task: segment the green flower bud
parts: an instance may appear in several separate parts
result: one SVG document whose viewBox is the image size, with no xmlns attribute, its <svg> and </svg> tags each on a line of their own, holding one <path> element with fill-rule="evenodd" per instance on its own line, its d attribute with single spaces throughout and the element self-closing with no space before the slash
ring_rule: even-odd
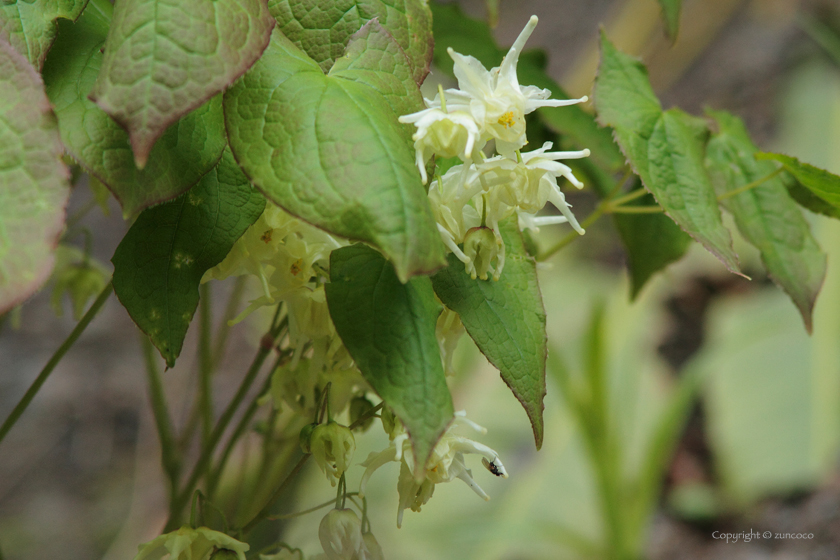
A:
<svg viewBox="0 0 840 560">
<path fill-rule="evenodd" d="M 355 423 L 355 422 L 374 408 L 373 403 L 364 396 L 357 396 L 352 399 L 350 403 L 350 417 L 351 423 Z M 356 431 L 365 432 L 371 425 L 374 419 L 374 415 L 370 415 L 360 424 L 355 429 Z"/>
<path fill-rule="evenodd" d="M 301 449 L 304 453 L 311 453 L 311 440 L 314 429 L 319 425 L 317 423 L 313 423 L 307 425 L 302 428 L 299 437 L 299 441 Z"/>
<path fill-rule="evenodd" d="M 346 427 L 334 422 L 330 422 L 326 424 L 320 424 L 313 429 L 310 439 L 310 446 L 313 457 L 330 482 L 334 486 L 351 463 L 355 448 L 355 440 L 351 431 Z"/>
<path fill-rule="evenodd" d="M 504 264 L 505 250 L 502 240 L 491 228 L 482 226 L 469 229 L 464 238 L 464 253 L 470 260 L 465 267 L 467 272 L 474 279 L 479 278 L 483 280 L 488 280 L 488 273 L 493 274 L 493 279 L 497 281 Z M 491 264 L 496 261 L 496 270 Z"/>
</svg>

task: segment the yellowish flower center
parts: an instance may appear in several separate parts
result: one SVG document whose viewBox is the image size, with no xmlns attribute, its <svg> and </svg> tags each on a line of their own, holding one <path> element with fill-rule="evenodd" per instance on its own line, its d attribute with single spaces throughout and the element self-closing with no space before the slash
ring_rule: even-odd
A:
<svg viewBox="0 0 840 560">
<path fill-rule="evenodd" d="M 505 126 L 507 128 L 513 127 L 515 123 L 514 112 L 510 111 L 503 114 L 498 120 L 498 124 Z"/>
</svg>

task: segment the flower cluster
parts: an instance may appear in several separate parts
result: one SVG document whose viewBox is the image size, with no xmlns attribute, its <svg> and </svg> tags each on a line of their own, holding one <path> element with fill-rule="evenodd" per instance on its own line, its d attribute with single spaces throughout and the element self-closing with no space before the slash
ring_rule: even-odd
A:
<svg viewBox="0 0 840 560">
<path fill-rule="evenodd" d="M 185 526 L 175 531 L 161 535 L 151 541 L 140 546 L 138 555 L 133 560 L 160 560 L 164 558 L 171 560 L 210 560 L 221 553 L 225 553 L 238 560 L 245 560 L 245 553 L 251 548 L 248 544 L 240 542 L 225 534 L 205 527 L 200 527 L 195 529 Z"/>
<path fill-rule="evenodd" d="M 498 224 L 512 215 L 517 214 L 520 229 L 567 222 L 580 234 L 584 233 L 571 211 L 556 181 L 563 176 L 580 189 L 583 185 L 574 176 L 571 169 L 557 160 L 588 157 L 589 150 L 561 152 L 551 152 L 552 144 L 548 142 L 540 149 L 525 153 L 519 151 L 527 144 L 525 116 L 541 107 L 561 107 L 587 101 L 586 97 L 570 100 L 551 100 L 549 90 L 519 84 L 516 71 L 520 53 L 539 20 L 533 15 L 499 66 L 488 71 L 477 59 L 449 50 L 460 89 L 441 90 L 433 100 L 426 100 L 427 109 L 400 117 L 401 122 L 414 124 L 417 130 L 413 137 L 417 164 L 424 183 L 428 182 L 426 164 L 430 157 L 459 158 L 463 163 L 450 168 L 442 177 L 436 176 L 429 188 L 429 198 L 443 242 L 465 265 L 466 271 L 473 277 L 499 279 L 504 266 L 505 248 Z M 535 217 L 548 201 L 561 212 L 561 216 Z M 491 139 L 499 156 L 486 158 L 483 150 Z"/>
<path fill-rule="evenodd" d="M 329 254 L 335 249 L 345 246 L 347 242 L 296 218 L 271 202 L 267 202 L 263 215 L 240 237 L 224 260 L 205 274 L 202 281 L 245 275 L 257 277 L 262 291 L 234 321 L 239 321 L 258 308 L 284 302 L 288 320 L 289 348 L 294 350 L 290 362 L 273 373 L 269 395 L 278 409 L 286 402 L 294 411 L 307 414 L 314 411 L 316 388 L 321 390 L 331 381 L 336 389 L 333 404 L 335 412 L 342 411 L 354 395 L 353 388 L 358 386 L 364 392 L 367 386 L 338 335 L 329 314 L 324 288 L 329 276 Z"/>
<path fill-rule="evenodd" d="M 490 498 L 473 479 L 471 470 L 467 468 L 464 459 L 464 454 L 477 454 L 482 456 L 482 464 L 494 475 L 507 478 L 507 473 L 496 452 L 485 445 L 454 433 L 453 429 L 465 425 L 482 434 L 486 433 L 486 429 L 467 419 L 463 411 L 456 412 L 453 423 L 437 443 L 424 470 L 418 474 L 411 445 L 403 425 L 386 407 L 382 414 L 383 425 L 391 441 L 386 449 L 378 453 L 371 453 L 362 465 L 367 467 L 360 484 L 359 496 L 364 497 L 368 481 L 375 470 L 390 462 L 402 462 L 398 482 L 399 501 L 397 527 L 401 527 L 404 510 L 410 508 L 418 513 L 421 508 L 432 496 L 436 484 L 452 481 L 456 478 L 461 479 L 477 494 L 486 501 Z"/>
</svg>

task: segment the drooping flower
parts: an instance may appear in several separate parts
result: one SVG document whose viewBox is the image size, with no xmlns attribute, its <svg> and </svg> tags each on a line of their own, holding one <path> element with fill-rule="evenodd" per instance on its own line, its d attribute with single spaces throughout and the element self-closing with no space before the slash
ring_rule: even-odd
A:
<svg viewBox="0 0 840 560">
<path fill-rule="evenodd" d="M 184 526 L 177 530 L 157 537 L 151 541 L 140 546 L 138 555 L 133 560 L 160 560 L 168 555 L 168 560 L 208 560 L 213 553 L 219 550 L 225 549 L 233 552 L 239 560 L 245 560 L 245 553 L 251 547 L 223 533 L 204 527 L 194 529 L 188 526 Z"/>
<path fill-rule="evenodd" d="M 399 501 L 397 525 L 401 527 L 404 510 L 410 508 L 414 511 L 420 511 L 421 507 L 433 496 L 435 485 L 461 478 L 477 495 L 486 500 L 490 498 L 473 479 L 471 470 L 467 468 L 464 459 L 464 454 L 477 454 L 482 456 L 482 463 L 492 474 L 507 478 L 507 473 L 496 452 L 487 446 L 462 436 L 454 434 L 452 429 L 460 425 L 467 425 L 480 433 L 486 433 L 486 429 L 467 419 L 463 411 L 455 412 L 455 418 L 452 424 L 436 445 L 426 466 L 419 477 L 410 443 L 400 422 L 396 419 L 389 419 L 390 426 L 389 435 L 392 441 L 386 449 L 378 453 L 371 453 L 362 465 L 367 468 L 361 480 L 359 494 L 362 498 L 365 494 L 366 486 L 373 472 L 383 465 L 393 461 L 402 462 L 398 483 Z"/>
<path fill-rule="evenodd" d="M 459 157 L 464 161 L 471 160 L 483 146 L 479 129 L 471 114 L 465 111 L 458 111 L 448 112 L 443 108 L 432 107 L 413 114 L 401 116 L 399 122 L 415 124 L 417 131 L 413 136 L 416 158 L 416 164 L 420 172 L 424 185 L 428 180 L 425 164 L 433 154 L 442 157 Z"/>
<path fill-rule="evenodd" d="M 381 548 L 370 533 L 362 534 L 362 523 L 355 512 L 350 509 L 332 509 L 322 520 L 319 527 L 319 538 L 327 560 L 384 560 Z"/>
<path fill-rule="evenodd" d="M 330 483 L 334 486 L 350 465 L 355 449 L 355 439 L 350 429 L 332 421 L 325 424 L 321 424 L 313 429 L 310 439 L 310 448 L 312 455 L 319 467 L 326 475 Z"/>
</svg>

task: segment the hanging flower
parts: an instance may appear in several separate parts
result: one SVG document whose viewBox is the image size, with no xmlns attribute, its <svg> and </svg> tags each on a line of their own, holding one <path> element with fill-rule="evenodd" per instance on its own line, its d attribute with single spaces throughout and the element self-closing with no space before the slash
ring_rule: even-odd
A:
<svg viewBox="0 0 840 560">
<path fill-rule="evenodd" d="M 322 520 L 319 527 L 319 538 L 327 560 L 384 560 L 381 548 L 371 533 L 362 534 L 362 523 L 355 512 L 350 509 L 332 509 Z"/>
<path fill-rule="evenodd" d="M 230 550 L 238 560 L 245 560 L 245 552 L 249 550 L 249 545 L 236 540 L 226 534 L 203 527 L 195 529 L 185 526 L 177 530 L 157 537 L 151 541 L 140 546 L 138 555 L 133 560 L 160 560 L 168 556 L 168 560 L 207 560 L 218 550 Z"/>
<path fill-rule="evenodd" d="M 350 429 L 332 421 L 325 424 L 321 424 L 313 429 L 310 439 L 310 449 L 314 459 L 334 487 L 350 464 L 355 450 L 355 439 Z"/>
<path fill-rule="evenodd" d="M 401 527 L 404 510 L 409 508 L 418 512 L 434 493 L 435 485 L 453 480 L 457 478 L 462 480 L 477 494 L 486 501 L 490 498 L 472 478 L 472 473 L 465 465 L 464 454 L 477 454 L 482 456 L 482 463 L 491 473 L 507 479 L 507 473 L 496 452 L 487 446 L 462 436 L 456 435 L 451 430 L 460 425 L 466 425 L 483 434 L 487 430 L 467 419 L 463 411 L 455 412 L 455 418 L 452 424 L 436 445 L 422 474 L 422 478 L 416 476 L 416 466 L 410 443 L 400 422 L 396 418 L 390 425 L 389 435 L 392 439 L 389 447 L 378 453 L 371 453 L 362 465 L 367 468 L 361 479 L 359 497 L 365 496 L 366 486 L 373 472 L 388 462 L 401 461 L 401 467 L 398 483 L 399 501 L 397 525 Z"/>
</svg>

